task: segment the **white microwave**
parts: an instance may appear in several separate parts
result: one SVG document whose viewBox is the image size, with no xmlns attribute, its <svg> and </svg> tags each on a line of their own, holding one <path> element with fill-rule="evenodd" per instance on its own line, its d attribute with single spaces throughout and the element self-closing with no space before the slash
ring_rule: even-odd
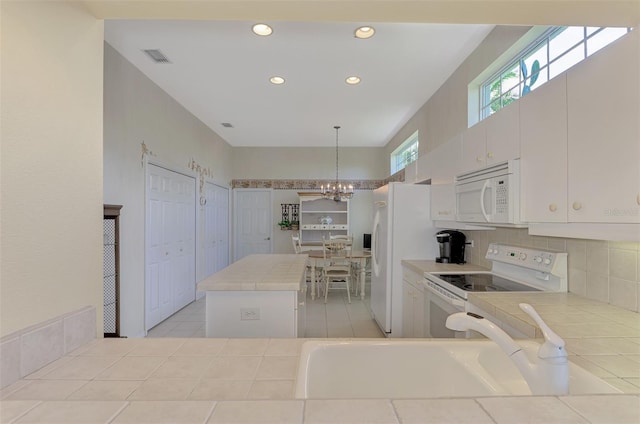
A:
<svg viewBox="0 0 640 424">
<path fill-rule="evenodd" d="M 520 159 L 515 159 L 478 170 L 458 175 L 455 181 L 456 203 L 456 222 L 499 224 L 523 224 L 520 220 Z"/>
</svg>

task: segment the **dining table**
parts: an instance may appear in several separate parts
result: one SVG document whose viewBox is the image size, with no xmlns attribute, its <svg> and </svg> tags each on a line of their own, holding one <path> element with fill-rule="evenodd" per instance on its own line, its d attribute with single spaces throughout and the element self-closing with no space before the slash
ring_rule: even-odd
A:
<svg viewBox="0 0 640 424">
<path fill-rule="evenodd" d="M 360 298 L 364 300 L 365 294 L 365 289 L 366 267 L 367 261 L 371 256 L 371 251 L 367 250 L 351 250 L 351 262 L 359 264 L 360 272 L 359 280 L 360 286 Z M 316 266 L 321 266 L 324 262 L 324 254 L 323 250 L 307 250 L 300 252 L 308 255 L 308 265 L 310 266 L 311 292 L 312 299 L 315 299 L 316 293 Z"/>
</svg>

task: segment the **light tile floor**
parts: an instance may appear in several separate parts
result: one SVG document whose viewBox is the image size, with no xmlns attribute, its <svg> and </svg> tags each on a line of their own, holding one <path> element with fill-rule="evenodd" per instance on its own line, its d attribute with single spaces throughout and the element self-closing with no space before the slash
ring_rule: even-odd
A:
<svg viewBox="0 0 640 424">
<path fill-rule="evenodd" d="M 329 291 L 328 302 L 324 304 L 324 298 L 317 298 L 313 300 L 308 294 L 307 303 L 306 319 L 307 327 L 305 337 L 310 338 L 339 338 L 343 337 L 354 338 L 383 338 L 384 336 L 373 319 L 370 310 L 370 299 L 368 295 L 362 300 L 358 297 L 352 295 L 350 305 L 345 291 Z M 205 298 L 201 298 L 187 306 L 156 326 L 149 330 L 147 337 L 163 337 L 182 338 L 205 337 Z M 368 281 L 365 293 L 369 293 L 370 285 Z"/>
</svg>

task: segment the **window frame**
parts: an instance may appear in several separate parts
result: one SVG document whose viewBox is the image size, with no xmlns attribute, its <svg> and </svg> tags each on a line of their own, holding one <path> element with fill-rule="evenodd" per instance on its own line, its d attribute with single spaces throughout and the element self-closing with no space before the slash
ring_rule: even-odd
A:
<svg viewBox="0 0 640 424">
<path fill-rule="evenodd" d="M 395 149 L 393 151 L 390 155 L 390 165 L 391 175 L 392 175 L 404 169 L 409 164 L 417 160 L 419 156 L 419 131 L 417 130 L 412 134 Z"/>
<path fill-rule="evenodd" d="M 477 122 L 487 118 L 508 104 L 519 99 L 528 93 L 522 91 L 527 81 L 533 76 L 529 75 L 523 79 L 520 62 L 545 49 L 546 63 L 540 66 L 538 74 L 544 79 L 534 87 L 530 87 L 532 91 L 579 63 L 602 48 L 629 33 L 634 28 L 628 27 L 619 27 L 627 29 L 625 33 L 613 39 L 596 50 L 589 53 L 588 42 L 602 32 L 608 29 L 617 27 L 564 26 L 560 27 L 549 27 L 514 55 L 502 66 L 496 72 L 492 73 L 478 85 L 478 111 Z M 582 38 L 560 52 L 554 57 L 550 57 L 550 42 L 556 37 L 569 28 L 582 28 Z M 553 65 L 582 45 L 582 58 L 560 71 L 554 71 L 552 77 L 551 70 Z M 502 77 L 517 68 L 517 81 L 507 89 L 502 85 Z M 498 88 L 500 96 L 492 99 L 492 92 L 495 88 L 495 84 L 499 84 Z M 509 102 L 505 104 L 505 99 L 508 95 L 513 95 Z M 492 106 L 497 102 L 498 106 L 495 110 Z M 513 96 L 514 89 L 518 94 Z"/>
</svg>

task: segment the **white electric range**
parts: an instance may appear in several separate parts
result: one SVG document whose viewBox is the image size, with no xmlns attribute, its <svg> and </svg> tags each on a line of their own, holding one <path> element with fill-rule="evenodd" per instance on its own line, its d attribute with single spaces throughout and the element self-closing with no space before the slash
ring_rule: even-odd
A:
<svg viewBox="0 0 640 424">
<path fill-rule="evenodd" d="M 425 331 L 427 337 L 469 337 L 469 334 L 451 331 L 445 327 L 446 318 L 453 313 L 468 310 L 467 297 L 469 292 L 534 292 L 538 291 L 555 292 L 567 292 L 567 253 L 557 252 L 492 243 L 488 248 L 485 258 L 492 262 L 491 271 L 452 271 L 436 273 L 425 273 Z"/>
</svg>

